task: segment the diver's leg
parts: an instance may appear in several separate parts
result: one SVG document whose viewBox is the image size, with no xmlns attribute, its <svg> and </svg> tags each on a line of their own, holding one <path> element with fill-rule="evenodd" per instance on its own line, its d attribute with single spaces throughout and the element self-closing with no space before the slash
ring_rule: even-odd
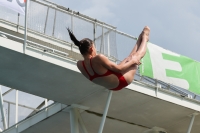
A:
<svg viewBox="0 0 200 133">
<path fill-rule="evenodd" d="M 139 61 L 144 55 L 145 55 L 147 46 L 146 47 L 147 42 L 149 39 L 149 34 L 150 30 L 149 27 L 145 27 L 141 36 L 142 39 L 141 42 L 140 46 L 136 52 L 137 53 L 135 53 L 131 56 L 136 56 L 136 59 L 137 57 Z M 130 84 L 134 78 L 134 74 L 135 75 L 137 71 L 138 65 L 135 65 L 135 64 L 130 67 L 130 68 L 123 72 L 123 75 L 126 80 L 128 84 Z"/>
<path fill-rule="evenodd" d="M 138 60 L 142 60 L 140 59 L 143 58 L 144 54 L 145 55 L 147 47 L 147 43 L 149 39 L 150 28 L 146 26 L 145 26 L 141 35 L 141 42 L 140 46 L 136 52 L 137 53 L 135 53 L 131 56 L 135 56 L 138 57 Z"/>
<path fill-rule="evenodd" d="M 146 45 L 147 41 L 149 40 L 149 36 L 150 28 L 146 26 L 145 26 L 136 43 L 136 44 L 130 54 L 127 58 L 127 61 L 131 60 L 131 57 L 136 54 L 136 55 L 140 56 L 139 60 L 145 55 L 147 46 Z"/>
<path fill-rule="evenodd" d="M 146 46 L 147 48 L 146 44 L 149 39 L 149 34 L 150 30 L 149 27 L 145 26 L 142 32 L 139 37 L 137 42 L 129 56 L 126 58 L 121 62 L 120 63 L 120 64 L 125 63 L 131 60 L 132 56 L 135 56 L 139 59 L 137 60 L 141 60 L 141 58 L 145 55 L 146 51 Z"/>
<path fill-rule="evenodd" d="M 129 56 L 131 56 L 137 52 L 141 44 L 142 38 L 142 36 L 141 38 L 142 32 L 139 36 L 135 45 Z"/>
</svg>

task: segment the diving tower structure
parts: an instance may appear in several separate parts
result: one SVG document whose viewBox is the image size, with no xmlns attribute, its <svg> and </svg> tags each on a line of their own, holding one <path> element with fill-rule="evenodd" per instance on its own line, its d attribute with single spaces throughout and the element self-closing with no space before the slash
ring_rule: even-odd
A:
<svg viewBox="0 0 200 133">
<path fill-rule="evenodd" d="M 47 100 L 42 104 L 45 108 L 32 108 L 35 113 L 32 113 L 24 119 L 8 127 L 5 114 L 3 107 L 3 102 L 12 102 L 4 100 L 4 97 L 1 92 L 1 102 L 3 129 L 3 133 L 28 133 L 32 132 L 43 133 L 56 132 L 65 133 L 69 132 L 74 133 L 94 133 L 99 131 L 106 104 L 109 106 L 106 120 L 102 127 L 104 133 L 131 133 L 129 132 L 141 133 L 199 133 L 200 117 L 198 116 L 200 109 L 200 105 L 199 96 L 182 90 L 176 87 L 161 81 L 142 76 L 138 72 L 133 82 L 128 86 L 120 91 L 112 92 L 87 80 L 79 71 L 76 66 L 76 62 L 82 58 L 78 51 L 78 48 L 72 43 L 67 35 L 66 27 L 70 27 L 73 31 L 80 38 L 87 36 L 95 41 L 98 52 L 104 54 L 111 60 L 117 63 L 127 54 L 119 51 L 121 48 L 120 41 L 122 40 L 126 42 L 127 49 L 123 47 L 127 51 L 134 43 L 137 38 L 119 31 L 115 27 L 82 14 L 49 2 L 34 0 L 30 2 L 30 10 L 28 20 L 27 46 L 24 52 L 24 36 L 23 17 L 5 8 L 0 9 L 0 77 L 0 84 L 13 89 L 54 101 L 55 102 L 47 107 Z M 21 106 L 16 100 L 14 104 Z M 34 10 L 36 6 L 38 10 Z"/>
</svg>

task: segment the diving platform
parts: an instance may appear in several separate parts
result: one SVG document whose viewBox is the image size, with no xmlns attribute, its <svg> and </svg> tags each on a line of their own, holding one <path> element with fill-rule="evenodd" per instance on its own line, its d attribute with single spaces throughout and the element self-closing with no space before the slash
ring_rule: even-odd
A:
<svg viewBox="0 0 200 133">
<path fill-rule="evenodd" d="M 28 46 L 24 55 L 23 50 L 23 43 L 15 41 L 9 38 L 0 37 L 0 61 L 1 59 L 0 68 L 0 84 L 9 87 L 38 96 L 53 100 L 54 101 L 66 105 L 67 107 L 75 104 L 86 107 L 88 108 L 81 113 L 88 132 L 97 131 L 100 123 L 100 119 L 103 113 L 108 94 L 108 90 L 87 80 L 78 70 L 76 66 L 76 61 L 62 57 Z M 154 86 L 137 81 L 133 81 L 132 84 L 121 90 L 113 93 L 108 113 L 104 132 L 121 132 L 122 129 L 128 132 L 134 131 L 142 133 L 144 131 L 156 127 L 160 127 L 171 133 L 184 133 L 188 129 L 192 116 L 200 111 L 200 106 L 199 101 L 185 97 L 161 88 L 158 86 Z M 43 132 L 43 133 L 51 131 L 51 127 L 60 131 L 62 124 L 63 128 L 70 127 L 69 122 L 69 112 L 64 109 L 57 113 L 56 113 L 48 119 L 45 119 L 26 129 L 21 133 L 27 133 L 33 130 L 37 132 Z M 193 132 L 197 133 L 199 129 L 200 119 L 197 114 L 192 130 Z M 3 132 L 9 133 L 9 128 Z M 68 128 L 67 130 L 63 130 L 63 133 L 70 129 Z"/>
<path fill-rule="evenodd" d="M 120 43 L 116 36 L 126 39 L 127 43 L 132 45 L 136 38 L 116 30 L 117 28 L 81 14 L 49 2 L 31 0 L 32 11 L 30 16 L 31 20 L 28 28 L 27 45 L 24 50 L 24 28 L 21 21 L 19 21 L 22 16 L 13 15 L 19 20 L 16 22 L 11 18 L 4 18 L 0 15 L 0 84 L 4 86 L 24 92 L 50 100 L 55 102 L 51 105 L 46 107 L 36 113 L 13 125 L 3 130 L 3 133 L 29 133 L 33 132 L 42 133 L 56 132 L 63 133 L 69 132 L 74 133 L 93 133 L 98 132 L 101 124 L 101 120 L 104 113 L 105 106 L 110 105 L 103 130 L 103 133 L 128 133 L 132 132 L 137 133 L 199 133 L 200 117 L 199 118 L 200 106 L 200 101 L 191 96 L 185 92 L 177 91 L 171 91 L 170 87 L 166 88 L 160 83 L 153 84 L 148 82 L 144 82 L 140 76 L 136 79 L 127 87 L 119 91 L 112 91 L 91 82 L 82 75 L 76 66 L 76 62 L 82 58 L 78 51 L 78 48 L 72 44 L 66 36 L 66 26 L 70 26 L 81 38 L 85 34 L 94 39 L 98 51 L 106 55 L 111 60 L 115 62 L 120 61 L 121 55 L 117 55 L 117 46 L 115 46 L 116 40 Z M 76 29 L 79 25 L 91 32 L 78 34 Z M 35 6 L 41 6 L 41 14 L 34 16 Z M 57 20 L 62 20 L 58 25 Z M 70 24 L 63 23 L 70 21 Z M 111 99 L 110 104 L 108 104 L 109 99 Z M 80 23 L 73 23 L 75 21 Z"/>
</svg>

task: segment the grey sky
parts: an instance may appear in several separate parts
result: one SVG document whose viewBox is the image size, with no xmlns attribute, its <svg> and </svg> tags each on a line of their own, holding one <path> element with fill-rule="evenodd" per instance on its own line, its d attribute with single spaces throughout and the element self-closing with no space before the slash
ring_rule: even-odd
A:
<svg viewBox="0 0 200 133">
<path fill-rule="evenodd" d="M 151 42 L 164 48 L 177 53 L 191 58 L 195 60 L 200 61 L 199 51 L 200 49 L 200 25 L 200 7 L 200 1 L 196 0 L 192 0 L 188 1 L 184 0 L 147 0 L 101 0 L 86 0 L 82 1 L 78 0 L 48 0 L 50 1 L 66 7 L 105 22 L 112 25 L 117 27 L 117 29 L 126 33 L 130 34 L 137 37 L 145 25 L 148 25 L 151 29 L 150 42 Z"/>
</svg>

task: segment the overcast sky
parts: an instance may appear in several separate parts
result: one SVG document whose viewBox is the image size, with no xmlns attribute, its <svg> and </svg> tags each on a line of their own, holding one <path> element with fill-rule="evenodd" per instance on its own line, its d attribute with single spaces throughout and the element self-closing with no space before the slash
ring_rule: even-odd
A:
<svg viewBox="0 0 200 133">
<path fill-rule="evenodd" d="M 150 42 L 151 42 L 164 48 L 177 53 L 191 58 L 195 60 L 200 61 L 200 25 L 200 0 L 189 0 L 191 1 L 183 0 L 81 0 L 48 0 L 50 1 L 71 9 L 75 11 L 79 11 L 81 13 L 97 19 L 117 27 L 117 29 L 121 31 L 137 37 L 145 25 L 148 25 L 151 29 Z"/>
</svg>

